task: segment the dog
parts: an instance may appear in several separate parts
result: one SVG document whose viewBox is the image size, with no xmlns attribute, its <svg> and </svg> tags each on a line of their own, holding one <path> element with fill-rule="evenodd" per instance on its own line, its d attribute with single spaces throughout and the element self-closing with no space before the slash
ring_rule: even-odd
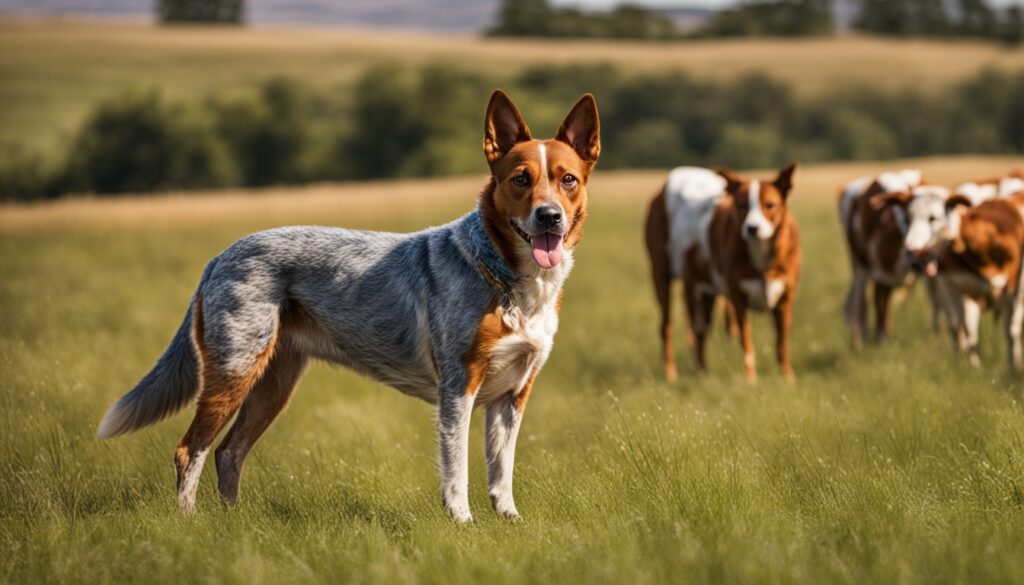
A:
<svg viewBox="0 0 1024 585">
<path fill-rule="evenodd" d="M 219 492 L 227 505 L 237 502 L 242 467 L 250 449 L 286 405 L 311 357 L 346 366 L 375 380 L 436 405 L 442 503 L 456 522 L 472 521 L 468 498 L 468 447 L 472 408 L 484 406 L 489 495 L 495 512 L 504 518 L 519 518 L 512 491 L 514 449 L 524 410 L 534 381 L 551 352 L 563 291 L 587 214 L 587 183 L 600 152 L 600 125 L 596 101 L 587 93 L 574 105 L 552 140 L 536 140 L 509 96 L 496 89 L 486 109 L 483 149 L 491 174 L 474 211 L 446 225 L 407 235 L 320 227 L 288 227 L 259 232 L 239 240 L 208 263 L 177 334 L 152 370 L 108 410 L 96 434 L 104 439 L 136 430 L 173 414 L 198 397 L 195 417 L 175 451 L 178 506 L 186 514 L 194 509 L 199 478 L 212 442 L 237 411 L 235 422 L 215 452 Z"/>
<path fill-rule="evenodd" d="M 794 376 L 790 361 L 788 340 L 792 322 L 792 311 L 802 260 L 798 227 L 787 207 L 796 162 L 781 169 L 773 180 L 749 180 L 727 169 L 710 170 L 692 167 L 682 167 L 672 170 L 663 188 L 650 204 L 647 220 L 647 245 L 655 288 L 662 315 L 661 329 L 665 375 L 671 381 L 676 375 L 671 337 L 669 288 L 672 280 L 681 277 L 697 371 L 706 371 L 705 346 L 715 301 L 720 296 L 725 297 L 728 317 L 738 332 L 744 356 L 745 377 L 756 382 L 756 363 L 748 312 L 752 309 L 773 312 L 776 321 L 777 357 L 783 376 L 790 381 Z"/>
</svg>

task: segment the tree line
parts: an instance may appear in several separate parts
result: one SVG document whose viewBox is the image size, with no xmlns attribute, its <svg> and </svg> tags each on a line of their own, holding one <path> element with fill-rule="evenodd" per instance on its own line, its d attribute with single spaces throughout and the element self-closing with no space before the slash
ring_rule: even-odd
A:
<svg viewBox="0 0 1024 585">
<path fill-rule="evenodd" d="M 610 12 L 591 13 L 572 8 L 553 7 L 548 0 L 502 0 L 496 24 L 484 34 L 494 36 L 512 36 L 578 38 L 627 38 L 660 40 L 760 36 L 798 37 L 832 35 L 837 29 L 832 0 L 755 0 L 743 2 L 713 14 L 706 23 L 692 31 L 678 31 L 671 21 L 656 11 L 624 4 Z M 1024 10 L 1017 4 L 1001 10 L 995 9 L 985 0 L 854 0 L 856 15 L 851 25 L 854 30 L 888 36 L 974 37 L 1017 44 L 1024 40 Z"/>
<path fill-rule="evenodd" d="M 482 107 L 496 82 L 489 76 L 438 64 L 414 69 L 383 65 L 367 70 L 347 92 L 316 90 L 290 79 L 271 79 L 247 95 L 211 96 L 191 101 L 169 99 L 156 90 L 132 90 L 98 103 L 60 155 L 50 159 L 16 148 L 0 153 L 0 198 L 25 200 L 57 197 L 71 192 L 109 194 L 240 186 L 251 187 L 319 181 L 435 176 L 487 172 L 481 153 Z M 582 88 L 593 92 L 601 105 L 603 145 L 601 168 L 666 168 L 680 164 L 773 167 L 785 161 L 866 160 L 953 153 L 1024 153 L 1024 72 L 988 71 L 943 92 L 889 91 L 879 87 L 846 86 L 812 97 L 797 96 L 785 83 L 755 74 L 729 82 L 704 81 L 679 72 L 632 74 L 609 65 L 532 67 L 504 85 L 528 114 L 537 135 L 551 135 L 559 125 L 565 104 L 577 98 Z"/>
</svg>

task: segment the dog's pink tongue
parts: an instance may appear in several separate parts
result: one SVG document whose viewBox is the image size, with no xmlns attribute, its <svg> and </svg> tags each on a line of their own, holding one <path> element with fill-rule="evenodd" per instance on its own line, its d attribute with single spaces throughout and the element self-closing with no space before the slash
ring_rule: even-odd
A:
<svg viewBox="0 0 1024 585">
<path fill-rule="evenodd" d="M 560 236 L 552 234 L 546 233 L 531 237 L 531 241 L 533 249 L 533 256 L 538 265 L 546 270 L 556 266 L 560 263 L 562 255 L 562 244 Z"/>
</svg>

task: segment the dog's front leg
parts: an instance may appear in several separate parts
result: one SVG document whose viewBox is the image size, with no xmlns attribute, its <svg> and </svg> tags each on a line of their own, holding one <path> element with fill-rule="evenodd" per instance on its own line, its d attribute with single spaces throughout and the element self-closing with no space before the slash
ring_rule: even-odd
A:
<svg viewBox="0 0 1024 585">
<path fill-rule="evenodd" d="M 513 473 L 516 442 L 522 419 L 526 401 L 533 378 L 517 396 L 509 392 L 486 407 L 485 435 L 485 447 L 488 470 L 489 495 L 493 508 L 498 515 L 511 519 L 519 519 L 513 496 Z"/>
<path fill-rule="evenodd" d="M 438 419 L 439 445 L 442 499 L 446 509 L 453 518 L 459 522 L 472 522 L 468 499 L 468 449 L 470 422 L 475 396 L 475 389 L 466 391 L 464 386 L 442 388 L 441 392 Z"/>
</svg>

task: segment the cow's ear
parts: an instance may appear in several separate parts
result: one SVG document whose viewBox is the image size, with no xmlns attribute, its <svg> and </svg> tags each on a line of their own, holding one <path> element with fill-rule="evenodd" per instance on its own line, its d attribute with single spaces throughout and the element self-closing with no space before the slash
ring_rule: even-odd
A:
<svg viewBox="0 0 1024 585">
<path fill-rule="evenodd" d="M 715 166 L 712 170 L 726 180 L 727 184 L 726 189 L 729 194 L 734 194 L 741 188 L 745 181 L 743 176 L 728 168 L 723 166 Z"/>
<path fill-rule="evenodd" d="M 782 195 L 786 200 L 793 186 L 792 179 L 798 163 L 794 161 L 780 169 L 779 173 L 773 182 L 773 183 Z"/>
<path fill-rule="evenodd" d="M 953 211 L 959 207 L 964 207 L 968 208 L 972 207 L 972 201 L 967 197 L 963 195 L 951 195 L 945 202 L 945 208 L 948 213 Z"/>
<path fill-rule="evenodd" d="M 880 210 L 889 205 L 907 205 L 911 198 L 911 194 L 904 191 L 902 192 L 889 193 L 874 195 L 870 200 L 871 206 L 876 210 Z"/>
</svg>

